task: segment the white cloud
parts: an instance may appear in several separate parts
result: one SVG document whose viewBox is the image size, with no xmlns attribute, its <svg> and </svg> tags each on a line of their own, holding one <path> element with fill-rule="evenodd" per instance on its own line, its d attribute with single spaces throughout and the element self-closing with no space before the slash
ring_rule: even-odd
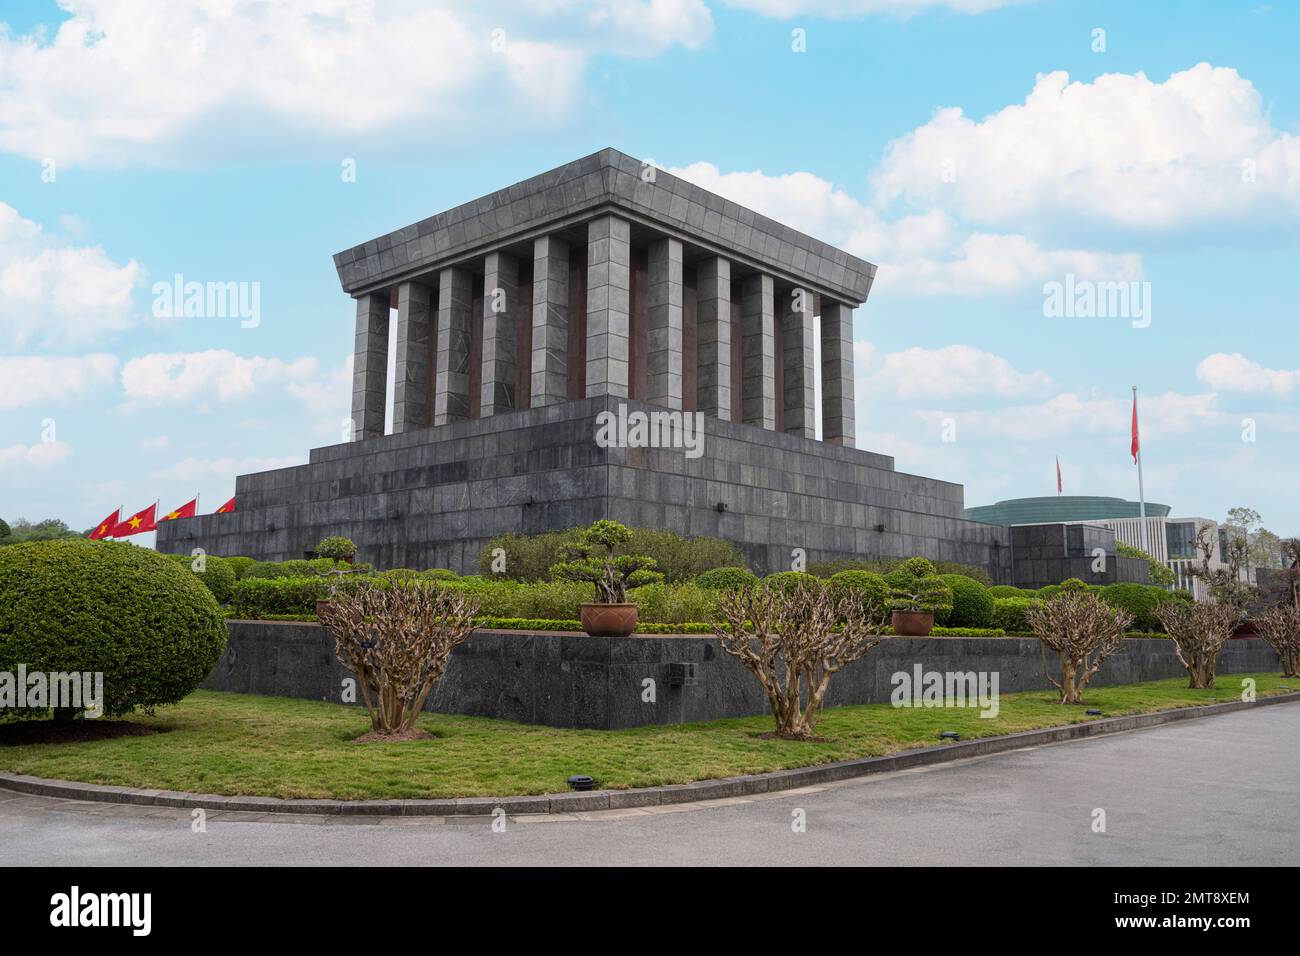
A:
<svg viewBox="0 0 1300 956">
<path fill-rule="evenodd" d="M 56 357 L 30 356 L 0 357 L 0 410 L 14 409 L 26 405 L 49 403 L 63 403 L 82 396 L 90 390 L 113 383 L 117 367 L 117 357 L 103 353 L 80 356 Z"/>
<path fill-rule="evenodd" d="M 167 468 L 152 472 L 151 477 L 156 479 L 193 482 L 201 482 L 207 480 L 232 480 L 235 476 L 288 467 L 305 463 L 303 456 L 289 456 L 264 458 L 250 457 L 238 458 L 230 456 L 218 458 L 188 457 Z"/>
<path fill-rule="evenodd" d="M 37 160 L 53 159 L 60 164 L 113 163 L 166 163 L 197 155 L 237 157 L 255 136 L 259 150 L 298 149 L 323 143 L 358 145 L 360 135 L 437 144 L 453 129 L 458 138 L 495 130 L 498 117 L 511 115 L 516 123 L 544 125 L 575 110 L 587 61 L 596 54 L 650 56 L 675 45 L 696 48 L 713 34 L 713 19 L 703 0 L 553 0 L 539 5 L 498 2 L 468 4 L 445 0 L 279 0 L 273 4 L 249 0 L 174 0 L 164 5 L 141 0 L 76 0 L 53 36 L 0 34 L 0 148 Z"/>
<path fill-rule="evenodd" d="M 139 318 L 133 310 L 132 294 L 145 277 L 145 270 L 133 260 L 124 265 L 114 262 L 101 246 L 71 245 L 48 236 L 39 224 L 21 217 L 14 208 L 0 201 L 0 344 L 16 350 L 32 345 L 58 347 L 93 342 L 132 326 Z"/>
<path fill-rule="evenodd" d="M 723 0 L 728 6 L 748 10 L 772 17 L 787 18 L 799 15 L 844 19 L 876 14 L 907 16 L 930 9 L 939 9 L 968 14 L 976 14 L 1028 2 L 1028 0 Z"/>
<path fill-rule="evenodd" d="M 1022 234 L 970 233 L 948 214 L 938 210 L 904 216 L 891 221 L 830 182 L 805 171 L 773 176 L 759 171 L 724 173 L 711 163 L 699 162 L 669 172 L 858 255 L 880 267 L 872 295 L 897 291 L 921 294 L 964 295 L 1012 294 L 1071 273 L 1079 278 L 1133 281 L 1143 276 L 1142 260 L 1137 254 L 1075 249 L 1046 249 Z"/>
<path fill-rule="evenodd" d="M 1267 368 L 1239 353 L 1215 353 L 1202 360 L 1197 366 L 1196 373 L 1198 379 L 1212 389 L 1223 391 L 1270 394 L 1279 397 L 1287 397 L 1300 383 L 1300 370 L 1280 370 Z"/>
<path fill-rule="evenodd" d="M 1024 229 L 1030 224 L 1083 220 L 1148 232 L 1255 216 L 1290 223 L 1300 208 L 1300 138 L 1272 127 L 1258 90 L 1235 70 L 1202 63 L 1155 83 L 1142 74 L 1105 74 L 1090 82 L 1071 82 L 1064 71 L 1041 74 L 1023 104 L 1010 105 L 977 122 L 957 108 L 939 109 L 928 123 L 891 143 L 872 180 L 879 201 L 903 199 L 923 207 L 942 206 L 973 222 Z"/>
<path fill-rule="evenodd" d="M 168 447 L 169 443 L 169 437 L 164 435 L 146 437 L 140 440 L 140 447 L 144 450 L 158 450 Z"/>
<path fill-rule="evenodd" d="M 306 357 L 287 362 L 278 359 L 258 356 L 243 357 L 226 350 L 209 350 L 202 352 L 180 353 L 156 353 L 129 360 L 122 369 L 122 387 L 129 403 L 172 403 L 215 398 L 223 403 L 249 397 L 262 385 L 280 383 L 288 385 L 307 379 L 317 371 L 316 359 Z"/>
<path fill-rule="evenodd" d="M 1043 371 L 1020 372 L 1007 359 L 970 346 L 954 345 L 933 349 L 914 347 L 891 353 L 880 353 L 868 342 L 855 342 L 855 374 L 865 389 L 884 392 L 901 401 L 916 399 L 939 400 L 967 396 L 1012 397 L 1041 392 L 1051 387 L 1052 379 Z"/>
<path fill-rule="evenodd" d="M 32 445 L 15 444 L 5 448 L 0 448 L 0 467 L 6 470 L 26 465 L 36 468 L 50 467 L 62 463 L 72 456 L 73 452 L 72 446 L 65 442 L 56 441 L 52 442 L 43 442 Z"/>
</svg>

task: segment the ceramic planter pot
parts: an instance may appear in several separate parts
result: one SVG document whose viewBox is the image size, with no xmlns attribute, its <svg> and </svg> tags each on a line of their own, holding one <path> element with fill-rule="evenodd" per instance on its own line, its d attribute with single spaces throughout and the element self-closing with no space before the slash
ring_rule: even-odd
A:
<svg viewBox="0 0 1300 956">
<path fill-rule="evenodd" d="M 921 637 L 929 635 L 934 625 L 934 614 L 931 612 L 892 610 L 891 624 L 897 635 L 904 636 L 916 636 Z"/>
<path fill-rule="evenodd" d="M 588 635 L 596 637 L 618 637 L 629 636 L 634 632 L 637 622 L 637 605 L 633 603 L 603 604 L 595 603 L 585 603 L 580 606 L 580 618 L 584 630 Z"/>
</svg>

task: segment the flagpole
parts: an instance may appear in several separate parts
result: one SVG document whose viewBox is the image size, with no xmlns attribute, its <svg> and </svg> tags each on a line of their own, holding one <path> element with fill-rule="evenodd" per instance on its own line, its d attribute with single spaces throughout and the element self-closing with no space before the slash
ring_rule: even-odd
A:
<svg viewBox="0 0 1300 956">
<path fill-rule="evenodd" d="M 1142 549 L 1147 555 L 1152 554 L 1149 546 L 1145 507 L 1144 488 L 1142 466 L 1142 449 L 1140 439 L 1140 427 L 1139 427 L 1137 459 L 1139 486 L 1139 501 L 1140 535 Z M 1132 388 L 1133 398 L 1134 418 L 1136 423 L 1137 388 L 1135 384 Z"/>
</svg>

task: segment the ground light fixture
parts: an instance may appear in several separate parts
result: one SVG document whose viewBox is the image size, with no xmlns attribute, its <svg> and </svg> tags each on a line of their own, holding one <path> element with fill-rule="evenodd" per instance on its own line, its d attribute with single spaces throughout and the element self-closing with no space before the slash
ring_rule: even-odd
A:
<svg viewBox="0 0 1300 956">
<path fill-rule="evenodd" d="M 958 732 L 950 731 L 944 731 L 939 734 L 939 738 L 942 740 L 960 741 L 960 735 Z"/>
<path fill-rule="evenodd" d="M 1099 709 L 1089 709 L 1086 711 L 1086 715 L 1093 716 L 1101 716 L 1103 712 Z"/>
<path fill-rule="evenodd" d="M 588 775 L 576 774 L 568 777 L 567 781 L 570 788 L 576 791 L 590 791 L 594 789 L 594 779 Z"/>
</svg>

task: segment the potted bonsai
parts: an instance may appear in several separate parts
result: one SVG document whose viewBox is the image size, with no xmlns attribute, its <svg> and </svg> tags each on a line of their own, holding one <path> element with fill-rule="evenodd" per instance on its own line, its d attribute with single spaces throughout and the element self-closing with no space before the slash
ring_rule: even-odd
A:
<svg viewBox="0 0 1300 956">
<path fill-rule="evenodd" d="M 891 624 L 896 634 L 903 636 L 928 636 L 934 627 L 935 613 L 951 606 L 951 590 L 942 579 L 934 575 L 925 575 L 913 579 L 907 586 L 894 588 L 891 593 Z"/>
<path fill-rule="evenodd" d="M 356 555 L 356 545 L 349 539 L 342 536 L 329 536 L 317 544 L 316 557 L 328 559 L 333 563 L 331 569 L 322 573 L 333 579 L 328 586 L 330 597 L 316 601 L 316 618 L 320 621 L 322 612 L 336 594 L 343 575 L 352 573 L 353 569 L 342 565 L 351 565 Z"/>
<path fill-rule="evenodd" d="M 569 548 L 569 560 L 554 565 L 551 570 L 555 576 L 569 580 L 591 582 L 595 589 L 595 602 L 581 604 L 580 615 L 584 631 L 591 636 L 628 636 L 634 632 L 637 622 L 637 605 L 627 600 L 627 592 L 632 589 L 661 581 L 664 576 L 655 570 L 656 562 L 649 557 L 616 553 L 631 541 L 631 531 L 616 520 L 599 520 L 583 531 L 577 544 Z"/>
</svg>

